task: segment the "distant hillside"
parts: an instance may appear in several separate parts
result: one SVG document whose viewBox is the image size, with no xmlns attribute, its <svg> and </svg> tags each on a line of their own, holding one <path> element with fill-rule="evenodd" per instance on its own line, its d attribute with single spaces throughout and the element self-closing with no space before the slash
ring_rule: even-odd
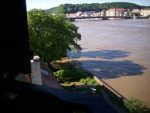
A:
<svg viewBox="0 0 150 113">
<path fill-rule="evenodd" d="M 50 13 L 54 13 L 57 12 L 58 7 L 55 7 L 45 10 Z"/>
<path fill-rule="evenodd" d="M 135 9 L 139 9 L 147 7 L 145 6 L 141 6 L 133 3 L 123 2 L 114 2 L 110 3 L 106 3 L 98 4 L 100 3 L 85 4 L 63 4 L 57 7 L 51 8 L 52 9 L 47 9 L 46 11 L 51 13 L 55 13 L 59 12 L 64 13 L 73 13 L 79 11 L 100 11 L 104 9 L 115 8 L 122 8 Z M 150 6 L 146 6 L 149 7 L 150 7 Z"/>
</svg>

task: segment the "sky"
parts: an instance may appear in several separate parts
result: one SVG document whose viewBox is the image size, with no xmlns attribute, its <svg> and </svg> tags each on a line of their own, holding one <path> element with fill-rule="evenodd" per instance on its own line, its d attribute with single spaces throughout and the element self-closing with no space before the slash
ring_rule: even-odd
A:
<svg viewBox="0 0 150 113">
<path fill-rule="evenodd" d="M 69 3 L 73 4 L 88 3 L 99 3 L 114 2 L 126 2 L 137 3 L 135 4 L 150 6 L 150 0 L 26 0 L 27 7 L 27 11 L 28 10 L 35 8 L 42 9 L 47 9 L 57 6 L 61 4 Z"/>
</svg>

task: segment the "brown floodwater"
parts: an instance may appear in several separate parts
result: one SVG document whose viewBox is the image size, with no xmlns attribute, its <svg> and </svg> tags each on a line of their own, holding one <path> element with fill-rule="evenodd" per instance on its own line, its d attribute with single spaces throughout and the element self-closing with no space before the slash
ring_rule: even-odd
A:
<svg viewBox="0 0 150 113">
<path fill-rule="evenodd" d="M 140 19 L 128 19 L 124 20 L 75 20 L 74 24 L 79 27 L 79 32 L 81 33 L 82 37 L 81 41 L 77 42 L 81 45 L 82 49 L 81 53 L 76 53 L 71 52 L 67 54 L 73 61 L 77 62 L 86 70 L 101 78 L 114 88 L 124 96 L 128 98 L 133 97 L 140 99 L 150 106 L 150 87 L 149 89 L 150 83 L 150 20 Z"/>
<path fill-rule="evenodd" d="M 133 20 L 129 19 L 131 20 L 111 20 L 105 21 L 99 20 L 95 21 L 85 20 L 77 20 L 77 21 L 73 23 L 79 27 L 79 32 L 81 33 L 82 37 L 81 41 L 78 43 L 81 45 L 82 49 L 81 53 L 74 53 L 70 52 L 69 55 L 73 60 L 80 61 L 84 69 L 90 71 L 103 78 L 111 78 L 120 76 L 125 75 L 123 76 L 130 75 L 141 75 L 145 73 L 145 74 L 150 72 L 150 20 Z"/>
</svg>

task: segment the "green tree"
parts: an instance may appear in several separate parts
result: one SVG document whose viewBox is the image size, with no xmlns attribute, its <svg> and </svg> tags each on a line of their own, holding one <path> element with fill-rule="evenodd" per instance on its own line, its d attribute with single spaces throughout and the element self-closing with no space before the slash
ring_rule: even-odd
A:
<svg viewBox="0 0 150 113">
<path fill-rule="evenodd" d="M 62 4 L 58 6 L 55 13 L 58 14 L 64 14 L 64 8 L 63 4 Z"/>
<path fill-rule="evenodd" d="M 47 13 L 43 10 L 33 9 L 28 12 L 28 23 L 31 49 L 33 49 L 34 54 L 36 54 L 40 56 L 42 60 L 49 64 L 51 62 L 66 56 L 67 54 L 67 50 L 70 49 L 80 50 L 81 49 L 79 45 L 78 46 L 77 41 L 81 39 L 81 35 L 78 32 L 78 27 L 66 20 L 63 16 L 57 15 L 58 16 L 53 16 Z"/>
</svg>

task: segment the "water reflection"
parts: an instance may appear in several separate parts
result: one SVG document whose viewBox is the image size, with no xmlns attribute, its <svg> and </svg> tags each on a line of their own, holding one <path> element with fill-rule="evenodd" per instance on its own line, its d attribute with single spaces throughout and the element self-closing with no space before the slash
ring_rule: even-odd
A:
<svg viewBox="0 0 150 113">
<path fill-rule="evenodd" d="M 145 68 L 142 66 L 131 61 L 126 60 L 124 61 L 103 61 L 91 60 L 88 60 L 84 61 L 75 61 L 82 64 L 82 66 L 84 69 L 89 71 L 101 77 L 102 78 L 106 79 L 107 78 L 116 78 L 122 76 L 127 76 L 142 75 Z"/>
<path fill-rule="evenodd" d="M 68 55 L 69 57 L 74 58 L 86 57 L 93 58 L 97 58 L 97 57 L 105 59 L 112 59 L 126 57 L 130 54 L 130 52 L 118 50 L 102 50 L 100 51 L 88 51 L 79 53 L 69 52 Z"/>
</svg>

